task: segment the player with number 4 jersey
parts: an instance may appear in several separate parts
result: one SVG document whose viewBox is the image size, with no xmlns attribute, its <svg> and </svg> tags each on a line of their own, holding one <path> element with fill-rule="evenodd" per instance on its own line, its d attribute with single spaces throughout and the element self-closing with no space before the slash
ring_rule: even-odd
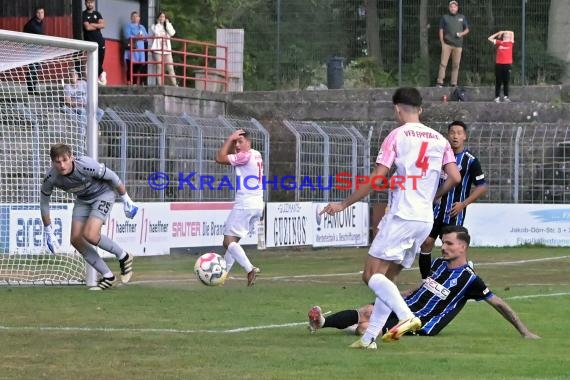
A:
<svg viewBox="0 0 570 380">
<path fill-rule="evenodd" d="M 107 290 L 117 283 L 115 276 L 111 270 L 98 254 L 94 247 L 98 247 L 116 256 L 119 260 L 121 275 L 121 282 L 126 283 L 130 281 L 132 274 L 133 256 L 125 251 L 108 237 L 101 234 L 101 228 L 108 216 L 115 201 L 116 192 L 123 198 L 125 216 L 131 219 L 136 215 L 138 208 L 127 194 L 124 184 L 115 173 L 104 165 L 91 158 L 86 156 L 75 158 L 70 147 L 64 144 L 55 144 L 50 148 L 51 167 L 46 173 L 41 187 L 40 208 L 46 242 L 49 249 L 54 254 L 58 252 L 60 244 L 54 233 L 50 216 L 49 203 L 54 187 L 76 195 L 72 216 L 71 235 L 71 243 L 90 265 L 102 276 L 95 287 L 90 290 Z"/>
<path fill-rule="evenodd" d="M 396 339 L 403 334 L 421 328 L 421 320 L 414 315 L 401 296 L 397 287 L 393 282 L 402 269 L 411 267 L 415 258 L 415 254 L 431 230 L 433 222 L 432 207 L 434 200 L 447 192 L 460 181 L 460 176 L 450 144 L 442 135 L 420 122 L 422 98 L 418 90 L 414 88 L 400 88 L 392 95 L 395 115 L 401 126 L 392 131 L 382 143 L 371 178 L 387 178 L 392 166 L 396 167 L 396 174 L 407 179 L 414 179 L 415 183 L 407 180 L 401 184 L 396 184 L 390 191 L 390 209 L 380 222 L 378 227 L 379 231 L 371 244 L 362 277 L 364 281 L 375 294 L 376 299 L 368 327 L 362 338 L 352 344 L 352 348 L 369 349 L 377 349 L 377 338 L 390 314 L 394 312 L 400 321 L 386 333 L 390 337 Z M 322 210 L 326 213 L 334 214 L 367 196 L 373 188 L 371 182 L 361 187 L 340 203 L 329 204 Z M 447 178 L 438 189 L 440 174 L 442 170 L 447 174 Z"/>
<path fill-rule="evenodd" d="M 451 162 L 455 162 L 454 154 L 447 139 L 434 130 L 418 122 L 408 122 L 393 130 L 382 143 L 376 163 L 390 169 L 394 163 L 396 167 L 395 174 L 405 178 L 411 178 L 415 175 L 421 175 L 421 179 L 417 179 L 415 188 L 410 189 L 409 182 L 405 181 L 408 186 L 394 186 L 390 191 L 390 209 L 387 215 L 395 215 L 404 220 L 409 220 L 429 222 L 433 222 L 433 202 L 440 178 L 442 167 Z"/>
</svg>

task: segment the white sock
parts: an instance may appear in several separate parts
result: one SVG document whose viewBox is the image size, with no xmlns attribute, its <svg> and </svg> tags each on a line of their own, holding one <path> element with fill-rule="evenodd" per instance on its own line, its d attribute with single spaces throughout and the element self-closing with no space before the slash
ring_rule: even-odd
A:
<svg viewBox="0 0 570 380">
<path fill-rule="evenodd" d="M 231 254 L 227 249 L 226 252 L 224 256 L 225 262 L 226 260 L 227 272 L 229 273 L 232 267 L 235 262 L 235 260 Z"/>
<path fill-rule="evenodd" d="M 414 316 L 409 307 L 408 307 L 395 284 L 382 274 L 376 272 L 370 279 L 368 283 L 369 288 L 371 288 L 378 298 L 384 302 L 393 312 L 395 312 L 399 320 L 402 320 L 410 318 Z"/>
<path fill-rule="evenodd" d="M 86 243 L 86 248 L 84 252 L 80 252 L 84 258 L 86 262 L 90 264 L 95 270 L 107 278 L 114 277 L 114 275 L 108 266 L 102 258 L 98 254 L 95 249 L 92 245 Z"/>
<path fill-rule="evenodd" d="M 373 309 L 373 311 L 370 317 L 369 322 L 367 329 L 362 338 L 362 342 L 369 343 L 374 339 L 375 341 L 389 317 L 392 311 L 380 298 L 376 298 Z"/>
<path fill-rule="evenodd" d="M 231 242 L 226 250 L 234 257 L 235 261 L 237 261 L 239 265 L 243 267 L 247 274 L 253 269 L 253 265 L 251 263 L 242 247 L 236 242 Z"/>
</svg>

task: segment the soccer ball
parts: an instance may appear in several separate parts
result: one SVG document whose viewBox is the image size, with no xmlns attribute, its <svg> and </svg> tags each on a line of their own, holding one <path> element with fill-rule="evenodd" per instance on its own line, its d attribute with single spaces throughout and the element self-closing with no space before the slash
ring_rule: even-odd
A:
<svg viewBox="0 0 570 380">
<path fill-rule="evenodd" d="M 213 252 L 202 254 L 197 260 L 194 267 L 195 276 L 205 285 L 210 286 L 217 286 L 223 284 L 228 274 L 226 261 L 223 257 Z"/>
</svg>

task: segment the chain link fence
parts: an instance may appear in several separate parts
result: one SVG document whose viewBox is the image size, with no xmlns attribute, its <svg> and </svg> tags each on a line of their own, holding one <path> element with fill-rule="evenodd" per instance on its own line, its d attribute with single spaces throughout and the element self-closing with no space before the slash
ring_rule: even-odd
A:
<svg viewBox="0 0 570 380">
<path fill-rule="evenodd" d="M 342 199 L 355 188 L 354 175 L 368 175 L 369 169 L 370 135 L 364 136 L 356 127 L 339 123 L 324 123 L 284 120 L 284 124 L 295 136 L 296 149 L 295 168 L 296 185 L 295 190 L 295 201 L 311 201 L 316 200 L 329 201 Z M 346 177 L 342 187 L 348 187 L 345 191 L 336 187 L 338 175 Z M 345 180 L 351 180 L 350 184 Z"/>
<path fill-rule="evenodd" d="M 504 123 L 476 122 L 468 124 L 468 140 L 466 145 L 479 159 L 487 180 L 489 189 L 479 201 L 493 203 L 569 203 L 570 196 L 570 125 L 566 123 Z M 380 122 L 373 126 L 373 135 L 370 153 L 371 165 L 375 165 L 375 160 L 381 143 L 392 129 L 398 125 L 394 122 Z M 448 122 L 429 123 L 430 127 L 446 135 Z M 373 201 L 386 202 L 386 193 L 377 192 L 371 195 Z"/>
<path fill-rule="evenodd" d="M 294 201 L 340 201 L 356 188 L 356 175 L 368 175 L 374 166 L 380 144 L 397 124 L 393 122 L 338 121 L 334 122 L 285 120 L 281 123 L 292 135 L 293 149 L 275 157 L 270 157 L 270 133 L 257 120 L 226 117 L 206 118 L 187 115 L 157 115 L 150 112 L 108 108 L 100 124 L 99 158 L 123 178 L 134 198 L 140 201 L 225 201 L 234 199 L 234 190 L 222 182 L 224 175 L 235 183 L 232 167 L 215 163 L 216 153 L 229 134 L 239 128 L 247 129 L 252 135 L 254 148 L 260 151 L 264 158 L 265 174 L 271 182 L 266 184 L 265 200 L 272 200 L 270 193 L 273 188 L 294 192 Z M 489 191 L 482 197 L 481 202 L 521 203 L 570 203 L 570 125 L 566 123 L 496 123 L 476 122 L 468 125 L 468 147 L 479 159 L 488 181 Z M 153 173 L 164 173 L 170 182 L 162 189 L 158 189 L 148 181 Z M 270 161 L 276 163 L 291 162 L 295 171 L 277 172 L 270 169 Z M 373 202 L 386 202 L 386 192 L 374 192 L 369 199 Z M 429 123 L 429 126 L 446 135 L 447 122 Z M 343 183 L 336 176 L 346 172 Z"/>
<path fill-rule="evenodd" d="M 124 179 L 130 194 L 138 201 L 224 201 L 234 200 L 235 188 L 235 173 L 231 166 L 215 163 L 216 153 L 230 134 L 241 127 L 252 135 L 252 147 L 263 154 L 265 167 L 269 167 L 269 134 L 255 119 L 213 118 L 201 118 L 188 115 L 158 115 L 148 111 L 135 111 L 131 109 L 107 108 L 103 119 L 99 124 L 99 160 L 114 170 Z M 265 192 L 266 201 L 269 193 Z"/>
<path fill-rule="evenodd" d="M 228 28 L 242 28 L 247 31 L 245 35 L 245 61 L 244 70 L 246 90 L 302 89 L 327 83 L 327 63 L 336 57 L 342 57 L 344 62 L 344 88 L 383 87 L 399 85 L 430 86 L 435 84 L 440 60 L 439 22 L 442 15 L 448 13 L 448 0 L 324 0 L 316 1 L 296 0 L 261 2 L 254 15 L 236 10 L 236 16 L 227 24 Z M 459 0 L 459 13 L 465 14 L 470 26 L 470 33 L 465 37 L 459 80 L 460 85 L 490 85 L 494 83 L 494 48 L 486 38 L 499 30 L 511 30 L 515 32 L 515 56 L 512 77 L 513 84 L 558 83 L 564 70 L 564 62 L 549 55 L 549 33 L 564 33 L 564 26 L 552 16 L 557 8 L 555 3 L 548 0 L 489 0 L 485 1 Z M 552 50 L 562 50 L 552 46 Z"/>
</svg>

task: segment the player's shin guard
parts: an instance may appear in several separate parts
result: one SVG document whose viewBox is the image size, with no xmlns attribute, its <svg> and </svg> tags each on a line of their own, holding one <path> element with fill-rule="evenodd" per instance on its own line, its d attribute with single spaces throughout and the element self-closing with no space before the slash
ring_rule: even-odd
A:
<svg viewBox="0 0 570 380">
<path fill-rule="evenodd" d="M 401 295 L 396 285 L 381 273 L 376 273 L 369 279 L 368 285 L 376 295 L 378 299 L 382 300 L 397 316 L 401 320 L 410 318 L 414 316 L 410 309 Z M 376 305 L 375 310 L 376 312 Z"/>
<path fill-rule="evenodd" d="M 226 252 L 224 256 L 224 258 L 226 262 L 226 268 L 228 273 L 229 273 L 232 267 L 235 262 L 235 260 L 229 251 L 226 250 Z"/>
<path fill-rule="evenodd" d="M 392 311 L 383 301 L 378 298 L 376 298 L 373 308 L 373 311 L 370 317 L 368 326 L 362 338 L 364 342 L 369 342 L 376 339 L 381 332 L 386 322 Z"/>
<path fill-rule="evenodd" d="M 95 249 L 92 245 L 86 245 L 86 249 L 82 252 L 80 252 L 84 258 L 86 262 L 90 264 L 94 269 L 105 277 L 109 277 L 114 276 L 112 272 L 105 262 L 98 254 Z"/>
<path fill-rule="evenodd" d="M 123 259 L 126 255 L 123 249 L 116 243 L 105 235 L 101 235 L 100 239 L 97 245 L 100 248 L 114 255 L 119 259 Z"/>
<path fill-rule="evenodd" d="M 231 242 L 227 249 L 240 266 L 242 266 L 247 273 L 251 272 L 254 268 L 242 247 L 236 242 Z"/>
</svg>

